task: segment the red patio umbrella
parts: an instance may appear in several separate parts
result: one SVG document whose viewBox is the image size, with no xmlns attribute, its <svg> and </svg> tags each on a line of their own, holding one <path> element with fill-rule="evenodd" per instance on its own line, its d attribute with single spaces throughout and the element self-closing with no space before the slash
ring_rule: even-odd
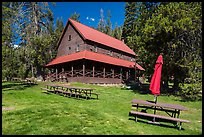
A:
<svg viewBox="0 0 204 137">
<path fill-rule="evenodd" d="M 157 96 L 160 95 L 160 85 L 161 75 L 162 69 L 163 59 L 162 55 L 159 55 L 156 62 L 154 71 L 151 81 L 149 89 L 150 89 L 152 93 L 155 97 L 155 104 L 157 101 Z"/>
</svg>

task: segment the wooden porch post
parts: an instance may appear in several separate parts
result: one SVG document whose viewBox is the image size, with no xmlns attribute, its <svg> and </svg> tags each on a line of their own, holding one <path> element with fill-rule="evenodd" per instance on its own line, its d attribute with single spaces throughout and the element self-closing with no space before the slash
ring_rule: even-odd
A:
<svg viewBox="0 0 204 137">
<path fill-rule="evenodd" d="M 120 72 L 120 79 L 122 79 L 122 74 L 123 76 L 122 72 L 123 74 L 122 70 L 123 71 L 121 67 Z"/>
<path fill-rule="evenodd" d="M 50 80 L 51 70 L 49 68 L 48 75 L 46 78 L 49 82 Z"/>
<path fill-rule="evenodd" d="M 93 64 L 93 78 L 94 76 L 95 70 L 95 66 Z"/>
<path fill-rule="evenodd" d="M 85 77 L 85 62 L 83 60 L 83 77 Z"/>
<path fill-rule="evenodd" d="M 126 79 L 128 79 L 128 71 L 126 71 Z"/>
<path fill-rule="evenodd" d="M 57 66 L 55 72 L 56 70 L 56 80 L 58 77 L 58 71 Z"/>
<path fill-rule="evenodd" d="M 103 69 L 103 78 L 105 78 L 105 66 Z"/>
<path fill-rule="evenodd" d="M 128 71 L 128 79 L 130 76 L 130 68 Z"/>
<path fill-rule="evenodd" d="M 114 69 L 112 69 L 112 78 L 114 78 Z"/>
<path fill-rule="evenodd" d="M 73 64 L 71 67 L 71 75 L 73 78 L 73 72 L 74 68 L 73 70 Z"/>
</svg>

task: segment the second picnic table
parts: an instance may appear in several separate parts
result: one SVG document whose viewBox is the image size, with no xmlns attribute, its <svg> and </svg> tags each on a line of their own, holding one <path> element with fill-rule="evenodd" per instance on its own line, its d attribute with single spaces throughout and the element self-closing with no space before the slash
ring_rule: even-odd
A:
<svg viewBox="0 0 204 137">
<path fill-rule="evenodd" d="M 181 128 L 181 123 L 184 122 L 189 123 L 190 121 L 182 119 L 179 118 L 180 114 L 180 110 L 181 111 L 187 110 L 187 108 L 183 106 L 175 104 L 159 103 L 158 102 L 156 103 L 150 101 L 144 100 L 133 99 L 131 103 L 132 103 L 132 107 L 136 108 L 136 110 L 134 110 L 130 111 L 130 114 L 134 116 L 137 123 L 137 116 L 141 116 L 154 118 L 153 119 L 152 121 L 148 121 L 148 123 L 159 123 L 155 121 L 157 120 L 155 119 L 160 120 L 165 120 L 170 121 L 174 123 L 176 122 L 176 126 L 178 126 L 178 122 L 180 123 L 179 128 L 180 130 Z M 159 111 L 157 110 L 161 111 L 165 111 L 169 116 L 169 117 L 161 115 L 156 114 L 156 111 Z M 150 109 L 154 111 L 154 114 L 147 113 L 146 110 L 149 109 Z M 142 110 L 146 112 L 139 111 L 139 108 L 144 108 L 146 109 Z"/>
</svg>

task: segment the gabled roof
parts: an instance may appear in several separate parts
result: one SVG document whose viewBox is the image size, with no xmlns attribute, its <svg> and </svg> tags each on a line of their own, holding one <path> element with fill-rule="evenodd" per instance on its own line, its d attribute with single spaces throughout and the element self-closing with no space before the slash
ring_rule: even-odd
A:
<svg viewBox="0 0 204 137">
<path fill-rule="evenodd" d="M 96 30 L 92 28 L 82 24 L 69 18 L 67 23 L 64 29 L 60 39 L 58 43 L 58 45 L 59 45 L 63 37 L 65 32 L 68 27 L 68 25 L 70 22 L 83 38 L 84 40 L 88 40 L 96 42 L 112 48 L 122 51 L 126 53 L 128 53 L 132 55 L 136 55 L 134 51 L 129 48 L 125 43 L 119 40 L 108 35 Z"/>
<path fill-rule="evenodd" d="M 114 65 L 118 66 L 129 67 L 127 68 L 132 68 L 136 67 L 136 69 L 143 70 L 145 69 L 143 68 L 138 64 L 134 62 L 132 62 L 125 60 L 120 59 L 112 57 L 106 55 L 93 52 L 92 52 L 85 50 L 83 51 L 72 54 L 64 56 L 61 56 L 53 60 L 45 66 L 47 67 L 58 64 L 67 62 L 76 60 L 85 59 L 89 60 L 96 61 L 100 62 Z"/>
</svg>

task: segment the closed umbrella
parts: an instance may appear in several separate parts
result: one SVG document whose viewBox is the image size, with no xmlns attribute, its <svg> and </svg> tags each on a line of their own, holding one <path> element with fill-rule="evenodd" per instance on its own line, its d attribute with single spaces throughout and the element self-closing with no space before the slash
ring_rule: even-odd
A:
<svg viewBox="0 0 204 137">
<path fill-rule="evenodd" d="M 155 103 L 157 103 L 157 96 L 160 95 L 160 87 L 161 75 L 162 69 L 163 59 L 162 55 L 159 55 L 156 62 L 154 71 L 151 81 L 149 89 L 151 90 L 151 92 L 155 97 Z"/>
</svg>

